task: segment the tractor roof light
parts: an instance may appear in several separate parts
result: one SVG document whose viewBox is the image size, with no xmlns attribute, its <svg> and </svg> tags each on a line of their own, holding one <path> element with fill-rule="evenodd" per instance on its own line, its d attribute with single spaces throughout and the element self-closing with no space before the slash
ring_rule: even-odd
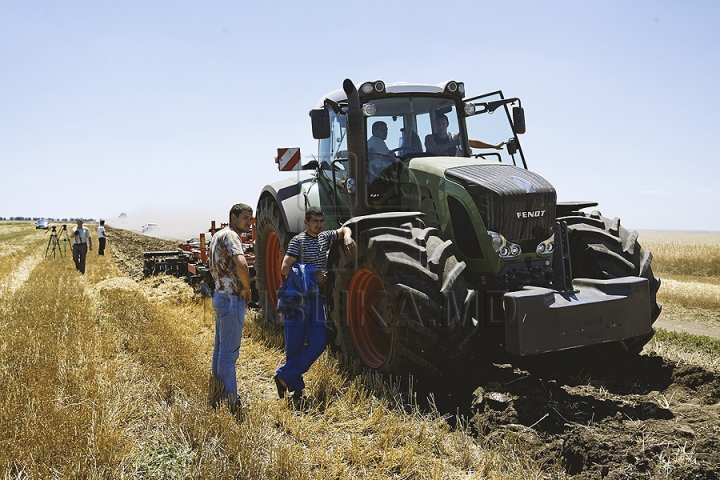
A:
<svg viewBox="0 0 720 480">
<path fill-rule="evenodd" d="M 445 92 L 454 95 L 463 97 L 465 93 L 464 83 L 451 80 L 446 83 L 444 88 Z"/>
<path fill-rule="evenodd" d="M 376 81 L 366 82 L 362 84 L 359 90 L 363 95 L 367 95 L 380 94 L 385 93 L 386 86 L 383 81 Z"/>
<path fill-rule="evenodd" d="M 365 117 L 371 117 L 375 115 L 376 113 L 376 108 L 374 104 L 370 103 L 367 103 L 362 106 L 362 110 Z"/>
</svg>

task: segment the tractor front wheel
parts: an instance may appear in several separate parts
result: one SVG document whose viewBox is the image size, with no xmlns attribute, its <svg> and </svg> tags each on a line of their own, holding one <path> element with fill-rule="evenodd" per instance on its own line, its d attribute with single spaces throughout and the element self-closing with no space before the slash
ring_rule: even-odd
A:
<svg viewBox="0 0 720 480">
<path fill-rule="evenodd" d="M 661 311 L 661 307 L 655 299 L 661 282 L 659 278 L 654 276 L 651 268 L 652 254 L 643 250 L 637 240 L 638 234 L 621 226 L 618 218 L 611 219 L 603 216 L 599 212 L 595 211 L 588 215 L 582 212 L 557 219 L 567 221 L 573 278 L 610 279 L 629 276 L 645 277 L 649 283 L 650 301 L 648 305 L 651 323 L 655 322 Z M 599 346 L 602 351 L 612 352 L 614 350 L 629 354 L 638 354 L 654 334 L 652 330 L 649 334 Z"/>
<path fill-rule="evenodd" d="M 383 226 L 364 229 L 357 236 L 358 251 L 354 256 L 340 250 L 330 268 L 329 317 L 337 332 L 336 343 L 349 355 L 360 359 L 366 367 L 385 373 L 406 374 L 443 373 L 453 361 L 468 354 L 474 329 L 469 313 L 475 291 L 469 291 L 462 276 L 465 264 L 456 260 L 451 241 L 442 242 L 434 228 L 424 228 L 420 221 L 396 226 Z"/>
</svg>

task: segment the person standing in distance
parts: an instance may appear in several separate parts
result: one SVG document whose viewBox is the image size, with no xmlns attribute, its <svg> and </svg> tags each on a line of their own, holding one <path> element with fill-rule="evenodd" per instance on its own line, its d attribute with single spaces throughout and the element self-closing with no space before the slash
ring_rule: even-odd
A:
<svg viewBox="0 0 720 480">
<path fill-rule="evenodd" d="M 98 244 L 99 242 L 98 253 L 100 255 L 104 255 L 104 252 L 108 235 L 107 234 L 104 226 L 105 222 L 104 220 L 100 220 L 98 228 Z"/>
<path fill-rule="evenodd" d="M 326 324 L 323 295 L 318 295 L 312 298 L 306 298 L 304 303 L 309 306 L 309 313 L 289 319 L 285 318 L 284 326 L 286 349 L 286 363 L 276 370 L 274 378 L 279 397 L 283 398 L 287 391 L 292 391 L 295 398 L 302 398 L 305 386 L 303 376 L 326 348 Z M 351 230 L 347 227 L 323 231 L 324 221 L 324 212 L 318 207 L 313 206 L 306 209 L 304 223 L 307 229 L 290 240 L 281 268 L 282 276 L 290 275 L 292 266 L 297 262 L 315 266 L 315 280 L 318 285 L 322 285 L 326 282 L 325 263 L 328 250 L 334 240 L 342 239 L 347 253 L 355 253 L 356 245 L 351 236 Z"/>
<path fill-rule="evenodd" d="M 92 251 L 92 237 L 88 228 L 83 226 L 83 218 L 77 218 L 76 222 L 77 226 L 73 228 L 70 235 L 73 240 L 72 252 L 74 261 L 76 268 L 81 274 L 85 274 L 86 260 L 88 249 Z"/>
<path fill-rule="evenodd" d="M 215 284 L 215 291 L 211 302 L 216 313 L 215 322 L 215 335 L 212 359 L 212 377 L 222 389 L 222 396 L 234 412 L 242 404 L 238 399 L 236 368 L 236 362 L 239 357 L 239 352 L 246 308 L 251 299 L 251 294 L 249 268 L 246 260 L 240 235 L 250 230 L 252 221 L 252 208 L 246 204 L 240 203 L 231 207 L 229 215 L 229 225 L 213 235 L 210 244 L 210 271 Z"/>
</svg>

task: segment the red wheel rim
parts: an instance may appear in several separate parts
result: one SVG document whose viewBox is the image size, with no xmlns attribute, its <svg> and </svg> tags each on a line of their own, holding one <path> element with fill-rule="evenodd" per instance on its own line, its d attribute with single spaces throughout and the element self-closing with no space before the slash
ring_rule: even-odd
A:
<svg viewBox="0 0 720 480">
<path fill-rule="evenodd" d="M 274 232 L 271 232 L 266 243 L 266 251 L 265 274 L 268 291 L 273 308 L 276 306 L 278 301 L 277 292 L 282 283 L 281 269 L 283 256 L 278 235 Z"/>
<path fill-rule="evenodd" d="M 371 368 L 378 368 L 385 364 L 390 354 L 392 343 L 392 335 L 388 327 L 383 328 L 382 322 L 381 301 L 386 297 L 386 293 L 380 280 L 373 272 L 367 269 L 361 269 L 355 273 L 349 287 L 349 327 L 352 339 L 358 354 L 364 363 Z"/>
</svg>

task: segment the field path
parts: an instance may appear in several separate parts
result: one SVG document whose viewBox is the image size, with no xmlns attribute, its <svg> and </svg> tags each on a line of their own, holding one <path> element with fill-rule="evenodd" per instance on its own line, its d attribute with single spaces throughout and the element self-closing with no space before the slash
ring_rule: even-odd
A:
<svg viewBox="0 0 720 480">
<path fill-rule="evenodd" d="M 0 281 L 0 296 L 9 296 L 15 293 L 27 280 L 34 269 L 42 260 L 44 256 L 44 251 L 36 251 L 30 255 L 9 275 L 1 280 Z"/>
<path fill-rule="evenodd" d="M 687 333 L 695 335 L 703 335 L 720 340 L 720 327 L 712 327 L 696 323 L 673 319 L 666 319 L 661 317 L 654 323 L 654 327 L 661 328 L 670 331 L 681 333 Z"/>
</svg>

